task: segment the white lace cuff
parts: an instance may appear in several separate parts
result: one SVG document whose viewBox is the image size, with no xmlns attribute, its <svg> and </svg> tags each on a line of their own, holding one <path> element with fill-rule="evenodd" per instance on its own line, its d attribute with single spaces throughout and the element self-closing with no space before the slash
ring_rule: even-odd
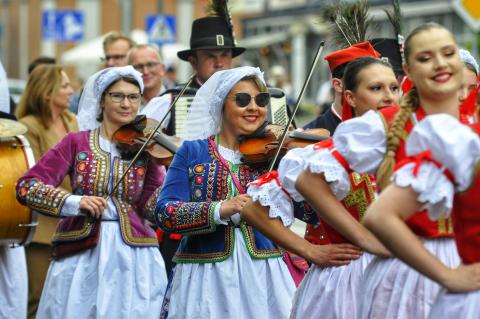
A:
<svg viewBox="0 0 480 319">
<path fill-rule="evenodd" d="M 313 148 L 310 154 L 306 154 L 305 168 L 309 169 L 311 172 L 316 174 L 323 173 L 326 181 L 329 185 L 331 190 L 338 200 L 342 200 L 350 190 L 350 182 L 349 173 L 345 169 L 331 153 L 331 151 L 327 149 L 320 149 L 314 150 Z"/>
<path fill-rule="evenodd" d="M 214 211 L 214 220 L 215 224 L 220 225 L 228 225 L 228 219 L 222 219 L 220 216 L 220 209 L 223 201 L 219 201 L 215 206 Z"/>
<path fill-rule="evenodd" d="M 422 209 L 427 209 L 430 219 L 435 220 L 449 216 L 452 206 L 455 189 L 451 181 L 447 178 L 442 170 L 432 163 L 428 162 L 423 162 L 419 169 L 416 177 L 413 172 L 416 163 L 407 164 L 396 171 L 392 178 L 394 183 L 400 187 L 411 187 L 418 195 L 417 200 L 423 204 Z"/>
<path fill-rule="evenodd" d="M 268 182 L 260 185 L 250 184 L 246 193 L 251 196 L 253 201 L 258 201 L 263 207 L 269 206 L 269 218 L 280 218 L 285 227 L 289 227 L 293 224 L 294 220 L 293 204 L 289 196 L 284 191 L 274 178 Z"/>
<path fill-rule="evenodd" d="M 80 215 L 80 201 L 83 196 L 77 195 L 71 195 L 66 198 L 66 199 L 62 207 L 60 212 L 60 216 L 65 217 L 76 216 Z"/>
</svg>

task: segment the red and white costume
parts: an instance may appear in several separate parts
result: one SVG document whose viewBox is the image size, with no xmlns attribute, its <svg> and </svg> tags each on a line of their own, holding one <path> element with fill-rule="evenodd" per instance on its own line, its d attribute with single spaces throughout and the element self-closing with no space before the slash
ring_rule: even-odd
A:
<svg viewBox="0 0 480 319">
<path fill-rule="evenodd" d="M 459 254 L 464 264 L 480 262 L 480 203 L 478 195 L 480 194 L 480 124 L 475 124 L 470 127 L 461 124 L 453 118 L 447 115 L 436 115 L 430 117 L 415 128 L 408 140 L 407 147 L 407 155 L 413 155 L 396 173 L 394 177 L 395 184 L 402 187 L 411 187 L 418 195 L 417 200 L 421 202 L 428 211 L 430 218 L 437 219 L 452 215 L 456 242 Z M 469 319 L 478 318 L 480 311 L 480 290 L 468 293 L 458 294 L 450 294 L 444 288 L 439 295 L 430 313 L 430 318 L 456 318 Z"/>
<path fill-rule="evenodd" d="M 348 318 L 391 318 L 426 318 L 439 290 L 440 286 L 417 272 L 396 258 L 372 258 L 371 254 L 366 253 L 359 259 L 346 266 L 330 268 L 312 267 L 297 291 L 292 317 Z M 350 172 L 354 171 L 363 174 L 375 174 L 386 153 L 386 130 L 398 108 L 391 107 L 378 112 L 372 110 L 360 117 L 341 123 L 338 127 L 330 143 L 324 142 L 302 149 L 290 151 L 281 161 L 278 172 L 280 184 L 293 200 L 298 201 L 304 200 L 294 186 L 299 173 L 305 168 L 315 173 L 323 173 L 337 199 L 342 201 L 351 190 Z M 408 222 L 412 230 L 424 239 L 425 246 L 445 264 L 453 268 L 459 264 L 459 259 L 452 236 L 450 224 L 447 220 L 430 221 L 425 212 L 415 214 Z M 291 219 L 292 213 L 288 214 L 289 208 L 275 206 L 262 189 L 272 188 L 276 183 L 271 182 L 258 187 L 253 186 L 249 190 L 249 194 L 264 206 L 270 206 L 270 217 L 285 216 Z M 420 107 L 406 126 L 406 136 L 415 124 L 425 116 Z M 403 140 L 397 153 L 397 162 L 405 157 Z M 347 281 L 354 282 L 349 288 L 343 284 Z M 349 276 L 340 272 L 350 271 Z M 337 312 L 348 310 L 348 314 Z M 343 280 L 336 280 L 340 275 Z"/>
</svg>

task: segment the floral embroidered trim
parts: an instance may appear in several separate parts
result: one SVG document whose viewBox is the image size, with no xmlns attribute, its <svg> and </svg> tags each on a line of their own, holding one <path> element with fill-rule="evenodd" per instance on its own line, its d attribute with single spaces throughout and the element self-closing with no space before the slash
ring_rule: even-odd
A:
<svg viewBox="0 0 480 319">
<path fill-rule="evenodd" d="M 158 213 L 157 217 L 162 229 L 166 231 L 181 234 L 200 234 L 209 233 L 215 231 L 216 227 L 214 220 L 214 209 L 216 202 L 180 202 L 171 202 L 164 206 L 162 210 Z"/>
<path fill-rule="evenodd" d="M 129 212 L 134 210 L 132 206 L 128 203 L 122 202 L 116 197 L 112 197 L 113 202 L 117 208 L 120 218 L 120 223 L 122 235 L 123 238 L 126 243 L 131 246 L 159 246 L 158 241 L 156 237 L 135 237 L 132 232 L 132 228 L 128 214 Z"/>
<path fill-rule="evenodd" d="M 92 163 L 92 175 L 94 176 L 94 180 L 90 177 L 90 182 L 93 187 L 93 192 L 89 195 L 97 194 L 97 196 L 104 196 L 103 191 L 107 192 L 108 177 L 110 173 L 111 167 L 110 162 L 110 154 L 102 150 L 99 143 L 100 133 L 100 129 L 98 128 L 91 131 L 89 137 L 89 145 L 91 150 L 93 154 Z"/>
<path fill-rule="evenodd" d="M 258 250 L 255 244 L 255 239 L 253 231 L 253 227 L 248 225 L 242 221 L 240 226 L 243 234 L 248 251 L 252 258 L 259 259 L 275 258 L 283 256 L 283 251 L 281 248 L 277 248 L 265 250 Z"/>
<path fill-rule="evenodd" d="M 235 240 L 235 227 L 227 226 L 224 231 L 225 235 L 225 249 L 219 252 L 205 253 L 184 253 L 178 252 L 174 255 L 173 260 L 176 263 L 207 263 L 220 262 L 225 260 L 229 258 L 232 254 Z"/>
<path fill-rule="evenodd" d="M 23 197 L 23 201 L 32 209 L 51 216 L 59 216 L 62 207 L 66 199 L 70 194 L 51 185 L 47 185 L 35 179 L 30 180 L 27 185 L 27 181 L 22 181 L 19 186 L 19 196 Z M 24 197 L 20 195 L 24 193 Z"/>
<path fill-rule="evenodd" d="M 93 225 L 95 225 L 86 218 L 84 218 L 84 222 L 81 229 L 70 231 L 62 231 L 60 232 L 57 230 L 52 241 L 53 242 L 59 241 L 63 242 L 68 241 L 73 241 L 82 239 L 88 236 L 92 231 Z"/>
<path fill-rule="evenodd" d="M 159 186 L 149 198 L 146 203 L 145 206 L 144 210 L 146 218 L 151 222 L 155 224 L 155 211 L 158 200 L 160 196 L 160 193 L 162 189 L 162 186 Z"/>
</svg>

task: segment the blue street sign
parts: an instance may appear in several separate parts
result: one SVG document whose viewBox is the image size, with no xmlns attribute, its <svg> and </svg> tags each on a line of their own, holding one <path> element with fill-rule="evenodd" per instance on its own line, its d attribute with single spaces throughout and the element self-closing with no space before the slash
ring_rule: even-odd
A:
<svg viewBox="0 0 480 319">
<path fill-rule="evenodd" d="M 175 18 L 174 16 L 158 15 L 147 15 L 145 19 L 145 29 L 149 39 L 149 43 L 154 43 L 158 45 L 161 45 L 169 43 L 176 43 L 176 33 Z"/>
<path fill-rule="evenodd" d="M 84 33 L 84 15 L 82 11 L 66 10 L 44 10 L 42 18 L 42 36 L 44 40 L 51 40 L 63 42 L 79 41 L 83 39 Z"/>
</svg>

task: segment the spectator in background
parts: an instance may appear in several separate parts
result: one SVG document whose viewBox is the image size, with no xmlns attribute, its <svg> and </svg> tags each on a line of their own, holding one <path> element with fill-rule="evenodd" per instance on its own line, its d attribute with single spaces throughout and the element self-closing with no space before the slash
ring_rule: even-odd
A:
<svg viewBox="0 0 480 319">
<path fill-rule="evenodd" d="M 129 37 L 120 32 L 110 32 L 104 39 L 103 42 L 104 57 L 101 58 L 104 68 L 118 66 L 124 66 L 128 65 L 127 60 L 127 54 L 130 49 L 135 45 L 135 42 Z M 71 99 L 70 106 L 70 111 L 77 114 L 80 99 L 83 89 L 83 88 L 74 93 Z"/>
<path fill-rule="evenodd" d="M 38 66 L 44 64 L 56 64 L 56 59 L 52 57 L 44 56 L 40 56 L 31 61 L 30 64 L 28 66 L 28 74 L 31 74 L 34 69 Z"/>
<path fill-rule="evenodd" d="M 73 93 L 68 76 L 60 65 L 39 65 L 33 70 L 28 79 L 26 88 L 16 111 L 16 115 L 20 122 L 26 125 L 28 130 L 25 135 L 30 143 L 36 160 L 38 161 L 42 155 L 55 145 L 69 132 L 79 131 L 75 115 L 68 110 L 70 99 Z M 50 261 L 51 247 L 51 241 L 56 228 L 57 220 L 43 215 L 39 215 L 36 230 L 31 244 L 26 249 L 28 276 L 28 318 L 34 318 L 36 314 L 45 279 Z M 70 191 L 69 180 L 64 180 L 60 187 Z"/>
<path fill-rule="evenodd" d="M 103 42 L 103 48 L 105 56 L 101 59 L 104 63 L 104 67 L 123 66 L 128 65 L 127 60 L 127 52 L 136 44 L 133 40 L 127 36 L 119 32 L 113 32 L 106 36 Z"/>
<path fill-rule="evenodd" d="M 269 82 L 269 83 L 272 87 L 279 88 L 284 91 L 285 94 L 287 98 L 287 103 L 290 105 L 294 103 L 294 99 L 292 96 L 293 92 L 291 84 L 289 80 L 289 77 L 284 67 L 280 65 L 273 65 L 270 72 L 271 74 L 271 78 Z"/>
<path fill-rule="evenodd" d="M 166 90 L 162 82 L 162 80 L 165 75 L 165 66 L 162 62 L 158 49 L 148 44 L 140 44 L 132 47 L 128 54 L 128 64 L 132 65 L 135 70 L 142 73 L 142 76 L 144 84 L 144 89 L 142 102 L 142 106 L 146 105 L 151 99 L 158 96 Z"/>
<path fill-rule="evenodd" d="M 172 89 L 176 87 L 179 84 L 177 80 L 177 73 L 176 66 L 174 65 L 169 65 L 166 69 L 165 77 L 164 82 L 164 86 L 168 89 Z"/>
</svg>

